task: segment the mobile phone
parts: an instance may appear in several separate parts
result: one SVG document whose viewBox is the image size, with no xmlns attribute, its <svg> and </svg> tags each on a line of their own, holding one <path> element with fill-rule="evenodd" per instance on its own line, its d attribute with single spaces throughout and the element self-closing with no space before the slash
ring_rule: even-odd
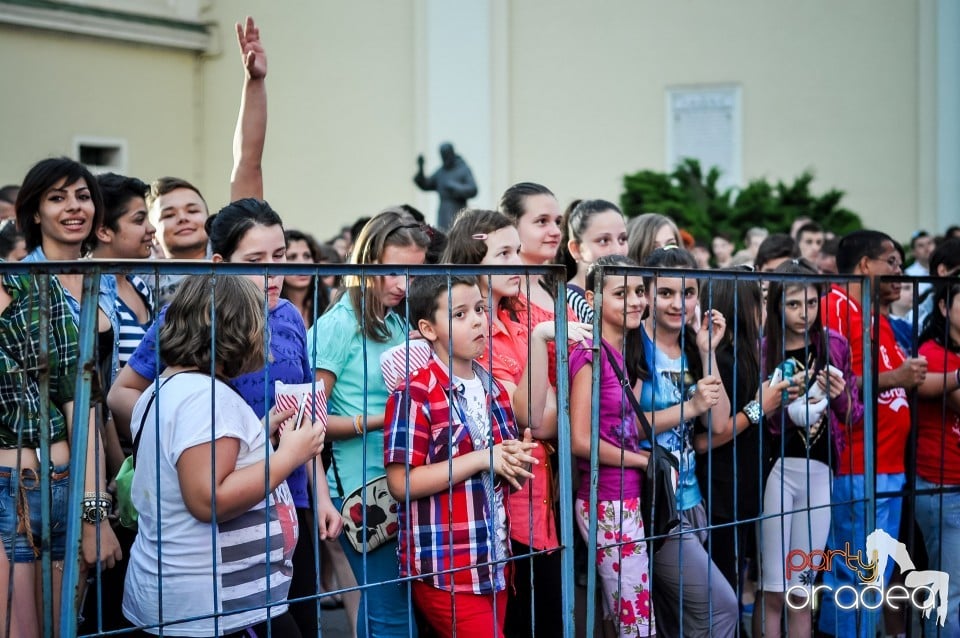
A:
<svg viewBox="0 0 960 638">
<path fill-rule="evenodd" d="M 294 425 L 294 430 L 299 429 L 301 425 L 304 416 L 307 399 L 307 395 L 308 394 L 304 393 L 301 398 L 298 407 L 296 418 Z"/>
</svg>

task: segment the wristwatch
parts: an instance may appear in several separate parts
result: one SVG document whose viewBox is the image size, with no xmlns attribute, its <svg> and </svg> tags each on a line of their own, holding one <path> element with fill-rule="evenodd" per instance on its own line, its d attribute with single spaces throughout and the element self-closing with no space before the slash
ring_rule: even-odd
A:
<svg viewBox="0 0 960 638">
<path fill-rule="evenodd" d="M 111 503 L 109 500 L 97 498 L 91 498 L 82 500 L 82 521 L 86 523 L 95 524 L 107 519 L 110 512 Z"/>
<path fill-rule="evenodd" d="M 760 404 L 755 399 L 745 405 L 742 411 L 747 417 L 751 424 L 758 425 L 760 422 L 762 415 Z"/>
</svg>

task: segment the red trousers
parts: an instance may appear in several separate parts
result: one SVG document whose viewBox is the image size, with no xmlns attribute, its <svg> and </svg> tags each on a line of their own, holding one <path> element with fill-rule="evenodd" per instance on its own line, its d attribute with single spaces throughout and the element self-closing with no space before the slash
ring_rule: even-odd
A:
<svg viewBox="0 0 960 638">
<path fill-rule="evenodd" d="M 491 594 L 482 595 L 462 592 L 451 592 L 435 588 L 420 581 L 414 581 L 412 585 L 412 595 L 414 603 L 433 628 L 440 636 L 453 638 L 455 629 L 457 638 L 503 638 L 503 631 L 507 601 L 507 594 L 506 590 Z M 496 613 L 494 613 L 494 600 L 496 600 Z"/>
</svg>

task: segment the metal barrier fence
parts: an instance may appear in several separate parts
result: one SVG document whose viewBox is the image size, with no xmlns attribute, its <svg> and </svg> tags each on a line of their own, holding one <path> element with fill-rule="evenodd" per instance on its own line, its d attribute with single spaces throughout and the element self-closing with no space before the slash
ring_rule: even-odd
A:
<svg viewBox="0 0 960 638">
<path fill-rule="evenodd" d="M 691 635 L 690 619 L 683 613 L 688 607 L 700 605 L 707 635 L 728 635 L 717 628 L 729 620 L 730 608 L 720 608 L 729 601 L 722 597 L 731 593 L 735 598 L 734 618 L 736 631 L 749 624 L 744 613 L 743 601 L 748 563 L 755 569 L 757 562 L 756 548 L 742 545 L 750 530 L 757 528 L 755 545 L 763 547 L 764 528 L 785 536 L 790 515 L 800 514 L 807 537 L 822 533 L 823 529 L 815 529 L 817 512 L 835 512 L 837 507 L 862 508 L 863 526 L 869 532 L 868 521 L 875 521 L 877 503 L 905 497 L 903 521 L 912 522 L 914 495 L 936 494 L 946 499 L 957 490 L 948 484 L 918 489 L 912 465 L 917 435 L 917 402 L 915 392 L 908 397 L 912 425 L 909 447 L 907 481 L 903 488 L 889 489 L 877 484 L 875 439 L 877 418 L 877 359 L 882 355 L 874 338 L 877 328 L 876 320 L 862 322 L 860 334 L 845 334 L 848 339 L 863 339 L 863 369 L 873 372 L 862 376 L 863 431 L 862 485 L 848 497 L 831 499 L 828 491 L 826 503 L 772 512 L 759 511 L 741 517 L 738 512 L 740 495 L 749 492 L 762 504 L 764 500 L 764 476 L 769 468 L 769 459 L 763 457 L 764 446 L 773 440 L 774 425 L 753 426 L 760 445 L 750 458 L 742 456 L 740 437 L 734 437 L 729 445 L 734 471 L 731 478 L 715 473 L 716 451 L 713 438 L 721 429 L 709 411 L 698 434 L 705 435 L 700 444 L 706 447 L 697 457 L 697 464 L 707 469 L 697 485 L 706 504 L 701 516 L 684 516 L 684 528 L 667 531 L 662 538 L 678 548 L 674 578 L 664 582 L 668 569 L 658 557 L 648 560 L 645 589 L 627 591 L 635 574 L 626 577 L 618 571 L 625 557 L 648 551 L 651 543 L 659 539 L 646 530 L 641 537 L 626 538 L 609 526 L 612 520 L 622 533 L 624 517 L 623 499 L 600 498 L 600 492 L 625 494 L 623 485 L 611 491 L 609 485 L 601 486 L 601 447 L 601 412 L 607 404 L 601 394 L 603 364 L 592 366 L 590 420 L 589 473 L 579 478 L 588 482 L 588 497 L 584 499 L 588 514 L 583 533 L 576 531 L 574 451 L 571 446 L 570 364 L 571 350 L 576 344 L 568 347 L 568 321 L 557 321 L 555 325 L 556 354 L 555 385 L 557 410 L 556 461 L 556 507 L 559 547 L 554 550 L 533 548 L 534 526 L 532 522 L 520 521 L 530 527 L 530 543 L 523 543 L 524 552 L 499 558 L 495 552 L 483 562 L 398 577 L 389 581 L 401 590 L 400 596 L 410 610 L 414 608 L 414 582 L 422 576 L 476 571 L 478 567 L 506 564 L 516 568 L 539 557 L 550 556 L 559 557 L 559 583 L 541 581 L 538 589 L 538 575 L 534 569 L 527 569 L 526 579 L 533 594 L 529 600 L 529 628 L 508 627 L 506 635 L 537 634 L 537 611 L 545 608 L 560 618 L 563 636 L 615 634 L 617 621 L 630 626 L 628 619 L 643 607 L 675 612 L 679 635 Z M 151 273 L 144 278 L 158 279 L 160 275 L 189 274 L 242 275 L 263 277 L 263 288 L 267 289 L 265 275 L 294 274 L 357 276 L 363 291 L 376 276 L 401 275 L 407 279 L 429 275 L 481 275 L 490 284 L 494 275 L 517 274 L 516 268 L 437 266 L 400 267 L 390 266 L 366 266 L 358 271 L 356 265 L 329 266 L 213 264 L 156 262 L 129 262 L 119 263 L 77 262 L 76 263 L 0 264 L 0 275 L 18 272 L 37 272 L 41 302 L 45 308 L 49 293 L 47 276 L 71 272 L 84 273 L 84 301 L 81 305 L 78 328 L 79 365 L 75 391 L 75 406 L 87 405 L 92 399 L 96 367 L 97 307 L 86 301 L 96 298 L 101 274 L 132 273 Z M 871 310 L 881 302 L 880 288 L 867 279 L 727 271 L 686 271 L 614 267 L 607 267 L 602 270 L 593 292 L 595 311 L 593 335 L 603 338 L 603 317 L 604 281 L 609 277 L 627 282 L 627 277 L 643 279 L 649 295 L 656 301 L 661 281 L 680 279 L 679 289 L 670 292 L 683 294 L 695 281 L 700 305 L 693 318 L 684 308 L 680 312 L 681 323 L 685 326 L 688 319 L 700 319 L 702 310 L 714 308 L 715 293 L 725 285 L 732 285 L 735 292 L 732 299 L 733 316 L 727 317 L 726 330 L 738 335 L 745 328 L 736 317 L 742 311 L 743 291 L 761 281 L 775 283 L 787 288 L 794 284 L 845 285 L 852 284 L 860 287 L 859 306 L 864 317 L 875 315 Z M 70 484 L 66 515 L 66 559 L 63 564 L 63 586 L 59 612 L 59 634 L 65 636 L 84 635 L 96 636 L 121 635 L 131 630 L 104 626 L 104 612 L 119 606 L 120 602 L 103 589 L 102 576 L 108 572 L 95 569 L 88 575 L 90 581 L 87 595 L 94 597 L 94 617 L 88 617 L 82 633 L 78 629 L 78 611 L 74 593 L 82 579 L 78 549 L 81 537 L 81 503 L 84 497 L 84 482 L 88 459 L 75 451 L 88 449 L 88 411 L 75 407 L 72 419 L 74 427 L 71 441 Z M 50 535 L 53 518 L 49 473 L 40 472 L 40 487 L 42 531 L 39 554 L 43 617 L 51 620 L 44 625 L 44 635 L 54 635 L 54 571 Z M 329 613 L 320 604 L 321 598 L 358 591 L 366 602 L 366 613 L 357 620 L 361 633 L 367 633 L 369 617 L 377 613 L 378 586 L 384 584 L 367 578 L 376 569 L 367 551 L 358 553 L 358 585 L 332 591 L 305 595 L 290 601 L 311 604 L 320 620 L 318 635 L 338 635 L 323 629 Z M 267 562 L 265 575 L 267 582 L 266 601 L 261 605 L 235 608 L 191 616 L 190 620 L 212 619 L 216 631 L 234 615 L 257 609 L 278 609 L 287 601 L 271 596 L 271 578 Z M 377 463 L 369 457 L 367 420 L 374 421 L 378 415 L 363 409 L 364 416 L 356 427 L 363 445 L 360 453 L 361 477 L 363 485 L 373 478 L 368 469 Z M 906 541 L 904 549 L 920 567 L 910 567 L 917 573 L 939 569 L 938 564 L 925 571 L 918 556 L 923 543 L 916 543 L 913 525 L 908 524 L 901 539 Z M 735 344 L 732 356 L 732 388 L 725 388 L 732 405 L 741 403 L 739 394 L 740 369 L 745 353 L 737 351 Z M 807 572 L 825 571 L 822 561 L 830 557 L 827 553 L 815 554 L 816 546 L 805 556 L 791 555 L 797 569 L 802 564 Z M 373 343 L 364 337 L 361 392 L 366 407 L 370 374 L 377 375 L 378 370 L 371 370 L 367 350 Z M 667 420 L 661 408 L 649 410 L 654 429 L 669 432 L 692 420 L 684 417 L 685 402 L 681 400 L 677 426 L 658 428 L 657 419 Z M 557 281 L 550 286 L 555 300 L 554 315 L 567 316 L 565 282 Z M 553 275 L 560 271 L 555 267 L 524 267 L 522 288 L 529 294 L 532 277 Z M 857 630 L 872 636 L 878 623 L 878 614 L 865 613 L 856 615 Z M 810 495 L 816 492 L 811 476 L 812 459 L 808 448 L 806 458 L 801 460 L 806 476 L 797 490 Z M 211 563 L 216 566 L 221 559 L 216 536 L 217 512 L 214 501 L 211 531 Z M 452 496 L 454 481 L 452 437 L 447 439 L 447 496 Z M 40 468 L 50 464 L 49 432 L 42 429 L 39 448 Z M 602 520 L 597 511 L 601 501 L 619 501 L 621 509 L 608 520 Z M 637 475 L 628 471 L 625 451 L 627 440 L 620 438 L 620 465 L 605 463 L 619 472 L 620 477 Z M 419 619 L 421 635 L 431 635 L 418 617 L 410 616 L 403 630 L 404 635 L 417 636 Z M 315 592 L 319 584 L 321 562 L 320 549 L 313 543 L 312 556 Z M 731 586 L 712 564 L 730 564 L 731 552 L 735 575 Z M 584 538 L 597 540 L 586 543 L 584 564 L 575 566 L 575 548 Z M 720 512 L 721 489 L 731 496 L 735 513 Z M 406 463 L 404 487 L 408 495 L 401 507 L 410 512 L 410 464 Z M 783 457 L 786 451 L 785 437 L 775 437 L 779 449 L 767 450 L 770 457 Z M 596 338 L 587 359 L 602 362 L 605 356 Z M 399 341 L 408 349 L 400 359 L 405 366 L 411 366 L 410 339 L 409 334 Z M 745 491 L 739 469 L 750 464 L 754 472 Z M 363 499 L 359 525 L 364 528 L 370 523 L 368 503 Z M 654 359 L 659 355 L 657 340 L 658 323 L 654 322 L 650 337 Z M 916 635 L 913 623 L 919 619 L 919 611 L 913 610 L 907 620 L 906 633 Z M 315 517 L 308 529 L 300 529 L 301 540 L 307 533 L 316 537 L 319 526 Z M 784 480 L 772 494 L 783 501 L 789 487 Z M 706 563 L 697 563 L 704 559 L 689 541 L 692 537 L 705 547 Z M 49 393 L 48 382 L 41 368 L 37 381 L 43 393 Z M 703 371 L 704 375 L 716 375 L 715 359 L 708 359 Z M 828 466 L 836 468 L 838 451 L 828 447 Z M 221 596 L 218 580 L 211 578 L 210 595 L 215 598 Z M 49 329 L 47 313 L 40 312 L 40 335 Z M 494 474 L 495 457 L 491 450 L 486 463 L 486 473 Z M 943 406 L 944 420 L 954 404 L 948 402 L 949 392 L 944 391 Z M 862 589 L 868 581 L 853 592 L 868 609 L 874 601 L 862 599 Z M 488 499 L 488 532 L 493 530 L 492 512 L 496 510 Z M 265 382 L 263 403 L 271 404 L 272 391 Z M 487 308 L 488 333 L 493 333 L 493 309 Z M 606 576 L 598 575 L 598 561 L 606 557 Z M 627 401 L 621 401 L 621 418 L 627 417 L 631 409 Z M 681 352 L 688 346 L 686 332 L 681 331 L 679 346 Z M 267 555 L 275 550 L 271 534 L 266 537 Z M 13 598 L 10 593 L 4 603 L 9 620 Z M 397 308 L 400 314 L 410 314 L 409 304 L 405 302 Z M 265 343 L 271 343 L 270 325 L 263 327 Z M 41 403 L 41 420 L 48 420 L 47 403 Z M 160 510 L 160 479 L 157 473 L 157 514 Z M 211 402 L 210 417 L 215 423 L 218 406 Z M 669 635 L 666 625 L 657 624 L 658 635 Z M 211 322 L 211 340 L 216 330 L 218 318 L 214 315 Z M 271 455 L 262 452 L 268 474 Z M 452 497 L 445 500 L 451 515 L 454 507 Z M 698 585 L 706 600 L 694 599 L 699 595 L 693 585 Z M 623 605 L 628 594 L 635 596 L 629 607 Z M 766 612 L 755 607 L 753 614 L 762 618 Z M 686 392 L 691 387 L 681 380 L 678 387 Z M 645 399 L 657 402 L 659 398 L 655 391 Z M 162 525 L 158 525 L 159 543 L 162 552 Z M 621 605 L 611 608 L 604 600 L 605 593 L 607 599 Z M 674 593 L 661 600 L 654 600 L 668 590 Z M 314 332 L 310 336 L 315 342 L 325 337 Z M 786 624 L 795 621 L 788 613 L 783 613 Z M 534 324 L 529 320 L 524 327 L 528 335 Z M 162 622 L 151 631 L 161 631 L 168 623 Z M 267 316 L 270 310 L 265 299 L 262 313 Z M 820 600 L 821 589 L 807 601 Z M 787 548 L 782 541 L 779 547 L 781 554 L 787 554 Z M 578 575 L 585 575 L 584 587 L 578 584 Z M 266 526 L 272 524 L 268 513 L 263 516 Z M 531 514 L 535 505 L 532 497 L 528 496 Z M 791 564 L 781 563 L 781 570 L 790 570 Z M 485 434 L 491 444 L 493 427 Z M 494 608 L 499 613 L 500 599 L 495 599 Z M 889 278 L 878 282 L 899 281 L 904 278 Z M 265 478 L 265 493 L 269 493 L 269 479 Z M 284 635 L 276 630 L 267 629 L 271 635 Z M 11 565 L 7 580 L 11 584 L 13 569 Z M 783 428 L 786 417 L 781 415 L 779 427 Z M 452 390 L 447 389 L 448 400 L 453 401 Z M 155 361 L 159 370 L 160 360 L 158 350 Z M 899 562 L 895 553 L 891 553 L 890 560 Z M 314 462 L 312 472 L 322 472 Z M 687 472 L 681 472 L 681 479 L 691 477 Z M 818 580 L 808 583 L 812 587 L 821 584 Z M 529 359 L 531 347 L 528 342 L 526 355 Z M 315 510 L 318 502 L 315 495 L 312 504 Z M 414 559 L 407 555 L 409 569 Z M 940 283 L 944 281 L 926 278 L 929 282 Z M 491 626 L 490 635 L 496 635 L 496 628 Z M 438 538 L 443 538 L 443 530 L 437 530 Z M 916 355 L 917 343 L 909 354 Z M 681 465 L 682 469 L 692 471 L 692 467 Z M 453 299 L 448 285 L 448 301 Z M 447 426 L 452 436 L 452 420 Z M 339 489 L 331 482 L 331 492 Z M 918 327 L 915 323 L 912 330 L 915 336 Z M 39 339 L 41 349 L 47 340 Z M 831 551 L 841 552 L 840 548 L 830 547 Z M 611 578 L 609 569 L 619 575 Z M 714 319 L 707 319 L 708 330 Z M 375 429 L 372 436 L 380 436 L 380 432 Z M 537 591 L 550 592 L 542 597 Z M 697 573 L 704 566 L 708 572 Z M 710 337 L 708 347 L 714 348 Z M 99 459 L 93 467 L 100 468 Z M 528 376 L 529 387 L 534 381 Z M 758 398 L 763 402 L 762 389 Z M 445 542 L 452 543 L 452 535 Z M 810 408 L 805 409 L 808 418 Z"/>
</svg>

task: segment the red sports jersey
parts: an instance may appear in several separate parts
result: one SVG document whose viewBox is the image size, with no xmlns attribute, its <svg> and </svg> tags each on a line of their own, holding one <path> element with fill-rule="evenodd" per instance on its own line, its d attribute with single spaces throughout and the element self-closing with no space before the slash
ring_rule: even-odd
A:
<svg viewBox="0 0 960 638">
<path fill-rule="evenodd" d="M 891 388 L 879 393 L 877 406 L 876 469 L 877 474 L 895 474 L 905 472 L 904 462 L 905 446 L 910 427 L 910 418 L 907 394 L 904 388 Z M 846 335 L 850 344 L 853 372 L 863 378 L 863 341 L 862 337 L 863 321 L 861 309 L 857 300 L 850 298 L 844 287 L 834 284 L 821 303 L 821 319 L 824 325 Z M 897 343 L 892 329 L 886 317 L 880 316 L 879 333 L 873 336 L 878 342 L 877 368 L 880 373 L 896 370 L 905 360 L 906 356 Z M 837 469 L 837 475 L 864 474 L 864 450 L 863 423 L 861 419 L 858 423 L 849 424 L 848 445 L 841 455 Z M 873 398 L 863 396 L 864 405 Z"/>
</svg>

